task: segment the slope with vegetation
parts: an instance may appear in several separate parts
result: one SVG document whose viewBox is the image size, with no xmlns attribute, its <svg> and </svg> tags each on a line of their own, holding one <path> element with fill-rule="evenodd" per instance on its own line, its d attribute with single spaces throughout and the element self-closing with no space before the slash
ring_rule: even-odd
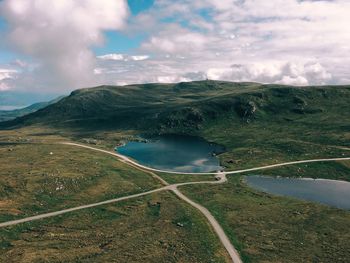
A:
<svg viewBox="0 0 350 263">
<path fill-rule="evenodd" d="M 53 104 L 57 102 L 65 96 L 61 96 L 53 100 L 46 102 L 41 102 L 35 103 L 27 107 L 22 108 L 18 109 L 10 110 L 0 110 L 0 122 L 5 121 L 9 121 L 22 116 L 35 112 L 40 109 L 44 108 L 49 105 Z"/>
<path fill-rule="evenodd" d="M 27 142 L 56 142 L 68 139 L 93 144 L 97 147 L 112 150 L 117 143 L 134 138 L 138 135 L 149 135 L 167 133 L 196 135 L 225 146 L 226 152 L 218 156 L 228 171 L 290 161 L 320 158 L 350 156 L 350 86 L 298 87 L 252 83 L 234 83 L 218 81 L 199 81 L 190 83 L 133 85 L 122 87 L 105 86 L 78 90 L 54 104 L 12 121 L 1 123 L 0 138 L 4 145 Z M 350 242 L 349 222 L 349 212 L 285 197 L 276 197 L 253 190 L 246 186 L 239 175 L 232 175 L 227 184 L 215 186 L 187 186 L 182 188 L 188 196 L 205 206 L 218 220 L 234 244 L 242 254 L 245 262 L 294 262 L 301 259 L 306 262 L 347 262 Z M 117 250 L 121 236 L 139 248 L 141 244 L 133 237 L 146 236 L 151 233 L 162 237 L 162 231 L 156 231 L 144 222 L 144 216 L 154 213 L 163 218 L 157 222 L 161 228 L 179 215 L 159 212 L 157 205 L 149 207 L 143 206 L 134 213 L 126 214 L 140 216 L 133 224 L 145 224 L 146 228 L 127 236 L 109 231 L 117 228 L 117 224 L 128 226 L 133 223 L 119 217 L 114 219 L 112 229 L 105 223 L 110 221 L 109 210 L 114 212 L 115 208 L 107 208 L 102 212 L 98 209 L 92 214 L 84 213 L 86 225 L 95 224 L 97 218 L 106 227 L 101 229 L 101 244 L 96 240 L 96 244 L 89 243 L 73 245 L 72 254 L 67 254 L 67 259 L 77 251 L 82 256 L 79 260 L 99 255 L 104 261 Z M 22 249 L 30 255 L 46 257 L 32 252 L 38 244 L 50 248 L 49 255 L 55 247 L 49 233 L 61 236 L 60 227 L 72 229 L 72 236 L 65 239 L 72 243 L 75 237 L 82 235 L 75 231 L 86 230 L 86 226 L 74 225 L 80 223 L 69 219 L 69 214 L 59 219 L 50 219 L 44 229 L 45 234 L 39 243 L 18 242 L 19 239 L 33 240 L 38 229 L 35 223 L 30 229 L 14 228 L 16 235 L 11 237 L 11 231 L 5 233 L 2 242 L 3 252 L 10 256 Z M 319 163 L 278 168 L 261 172 L 268 175 L 314 177 L 349 180 L 349 162 L 335 163 Z M 190 230 L 170 246 L 168 241 L 161 241 L 150 245 L 154 258 L 167 259 L 170 253 L 174 253 L 170 260 L 189 262 L 201 261 L 207 255 L 201 250 L 191 258 L 187 257 L 186 244 L 181 241 L 199 230 L 207 233 L 204 227 Z M 216 262 L 223 253 L 215 249 L 214 237 L 204 233 L 203 242 L 190 249 L 207 247 L 216 252 L 209 257 Z M 170 182 L 208 180 L 207 176 L 200 178 L 196 176 L 161 174 Z M 115 178 L 132 191 L 136 179 L 122 177 Z M 122 247 L 121 260 L 141 254 L 129 252 L 132 248 Z M 108 172 L 105 177 L 91 177 L 98 182 L 115 185 Z M 31 186 L 39 185 L 45 179 L 27 174 Z M 89 188 L 89 179 L 81 184 L 82 191 L 75 194 L 73 199 L 84 196 L 85 187 Z M 113 245 L 100 247 L 110 232 Z M 17 193 L 23 184 L 4 189 L 9 193 Z M 58 196 L 53 201 L 72 202 L 70 198 Z M 191 225 L 199 226 L 195 218 L 183 220 Z M 179 246 L 185 249 L 181 255 L 176 255 Z M 3 216 L 9 216 L 11 210 L 3 210 Z M 8 177 L 2 184 L 13 184 Z M 81 157 L 82 164 L 85 168 L 87 159 Z M 175 229 L 169 228 L 170 233 L 180 234 Z M 22 145 L 16 150 L 26 153 Z M 25 206 L 17 210 L 31 211 Z M 155 251 L 164 245 L 168 249 Z M 150 186 L 141 180 L 143 187 Z M 105 197 L 97 195 L 96 199 L 100 200 Z M 171 202 L 161 201 L 172 207 Z M 14 199 L 24 197 L 12 195 Z M 92 250 L 87 252 L 79 247 Z M 142 201 L 134 201 L 140 205 Z"/>
<path fill-rule="evenodd" d="M 114 133 L 117 131 L 130 134 L 149 134 L 172 133 L 197 135 L 227 147 L 227 152 L 221 156 L 222 163 L 228 167 L 248 167 L 254 165 L 273 163 L 281 161 L 315 157 L 327 157 L 338 156 L 344 153 L 343 147 L 350 147 L 350 105 L 350 86 L 299 87 L 272 85 L 265 85 L 254 83 L 236 83 L 213 81 L 199 81 L 197 82 L 170 84 L 154 84 L 134 85 L 122 87 L 103 86 L 95 88 L 78 90 L 56 103 L 29 115 L 1 124 L 2 127 L 20 127 L 30 125 L 39 125 L 57 129 L 70 135 L 75 133 L 78 138 L 87 133 L 96 138 L 106 140 L 106 132 Z"/>
<path fill-rule="evenodd" d="M 181 202 L 174 196 L 166 192 L 93 208 L 34 222 L 16 225 L 0 229 L 0 262 L 7 262 L 142 262 L 228 262 L 228 256 L 203 216 L 187 204 Z M 43 213 L 100 201 L 158 188 L 162 185 L 149 174 L 130 167 L 110 156 L 65 145 L 49 144 L 39 144 L 32 141 L 15 142 L 10 137 L 1 137 L 0 144 L 1 171 L 0 176 L 0 222 L 27 217 Z"/>
</svg>

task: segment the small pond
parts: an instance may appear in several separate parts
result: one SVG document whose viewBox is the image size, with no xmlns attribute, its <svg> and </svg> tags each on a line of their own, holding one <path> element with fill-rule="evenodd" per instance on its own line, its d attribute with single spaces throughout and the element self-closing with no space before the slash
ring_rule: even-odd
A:
<svg viewBox="0 0 350 263">
<path fill-rule="evenodd" d="M 210 143 L 199 137 L 176 135 L 161 135 L 163 136 L 154 137 L 146 142 L 129 142 L 123 146 L 117 147 L 117 152 L 121 154 L 132 158 L 141 164 L 154 168 L 163 170 L 181 172 L 210 172 L 222 169 L 220 165 L 219 160 L 215 155 L 224 151 L 224 148 L 218 145 Z"/>
<path fill-rule="evenodd" d="M 261 176 L 245 176 L 244 179 L 247 184 L 251 187 L 261 191 L 273 194 L 294 197 L 310 201 L 322 203 L 331 206 L 343 209 L 350 210 L 350 182 L 342 181 L 319 179 L 291 178 L 281 178 Z"/>
</svg>

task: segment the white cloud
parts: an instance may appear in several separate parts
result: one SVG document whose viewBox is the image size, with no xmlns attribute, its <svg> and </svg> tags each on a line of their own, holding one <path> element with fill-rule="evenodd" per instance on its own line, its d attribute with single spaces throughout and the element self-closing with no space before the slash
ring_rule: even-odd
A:
<svg viewBox="0 0 350 263">
<path fill-rule="evenodd" d="M 169 25 L 165 29 L 155 36 L 152 36 L 147 42 L 143 43 L 142 48 L 147 51 L 160 52 L 171 53 L 188 52 L 202 50 L 210 38 L 201 34 L 196 32 L 192 32 L 189 30 L 181 27 L 177 25 Z"/>
<path fill-rule="evenodd" d="M 103 70 L 105 69 L 101 68 L 95 68 L 94 70 L 94 74 L 98 75 L 103 73 Z"/>
<path fill-rule="evenodd" d="M 186 0 L 167 0 L 155 1 L 153 7 L 129 19 L 123 27 L 127 13 L 126 1 L 108 0 L 63 0 L 54 2 L 42 0 L 4 0 L 2 6 L 3 14 L 12 27 L 11 39 L 16 43 L 19 50 L 37 59 L 42 64 L 40 82 L 49 85 L 54 72 L 56 84 L 62 79 L 77 86 L 86 86 L 90 83 L 123 84 L 151 82 L 173 82 L 195 80 L 208 78 L 236 81 L 251 81 L 300 85 L 325 84 L 348 84 L 350 80 L 348 72 L 350 65 L 350 57 L 345 54 L 350 54 L 350 2 L 343 0 L 325 1 L 279 0 L 273 1 L 251 0 L 204 0 L 200 1 Z M 107 29 L 121 29 L 126 36 L 143 36 L 139 48 L 128 50 L 126 54 L 112 53 L 96 57 L 89 48 L 103 42 L 102 32 Z M 37 85 L 37 70 L 23 69 L 22 77 L 16 79 L 17 86 Z M 9 3 L 21 3 L 17 6 L 9 7 Z M 35 2 L 37 7 L 31 6 Z"/>
<path fill-rule="evenodd" d="M 97 58 L 104 60 L 124 60 L 124 56 L 121 54 L 107 54 L 105 55 L 97 56 Z"/>
<path fill-rule="evenodd" d="M 300 76 L 295 77 L 287 76 L 283 76 L 282 79 L 275 83 L 278 83 L 288 85 L 294 85 L 298 86 L 298 85 L 302 86 L 307 85 L 309 84 L 308 80 L 304 77 Z"/>
<path fill-rule="evenodd" d="M 136 55 L 138 56 L 135 55 L 130 57 L 132 58 L 131 59 L 135 61 L 140 61 L 148 59 L 150 57 L 147 55 Z"/>
<path fill-rule="evenodd" d="M 99 56 L 97 56 L 98 59 L 108 61 L 108 60 L 113 61 L 129 61 L 127 60 L 140 61 L 145 60 L 149 58 L 149 55 L 126 55 L 115 53 L 110 53 L 112 54 L 107 54 Z"/>
<path fill-rule="evenodd" d="M 17 70 L 9 69 L 1 69 L 0 67 L 0 81 L 6 79 L 11 78 L 15 77 L 14 76 L 17 72 Z"/>
<path fill-rule="evenodd" d="M 309 62 L 305 64 L 289 63 L 256 63 L 243 65 L 241 64 L 235 64 L 228 68 L 212 68 L 207 71 L 207 75 L 209 79 L 235 81 L 251 81 L 265 83 L 277 83 L 293 85 L 325 84 L 333 77 L 318 63 Z"/>
<path fill-rule="evenodd" d="M 325 1 L 310 1 L 288 0 L 267 1 L 253 0 L 225 0 L 221 1 L 209 0 L 198 1 L 180 0 L 175 2 L 170 0 L 157 1 L 154 8 L 135 18 L 135 22 L 130 28 L 143 30 L 147 29 L 152 35 L 142 44 L 141 49 L 151 53 L 153 62 L 161 65 L 155 76 L 167 76 L 171 79 L 176 79 L 192 72 L 204 72 L 216 78 L 225 78 L 231 80 L 246 80 L 301 85 L 312 84 L 336 84 L 347 83 L 350 60 L 343 55 L 350 53 L 350 15 L 350 2 L 345 0 Z M 231 68 L 231 65 L 240 65 L 240 69 Z M 160 22 L 168 19 L 168 23 Z"/>
<path fill-rule="evenodd" d="M 191 81 L 191 79 L 185 78 L 181 76 L 177 76 L 175 75 L 173 76 L 158 76 L 157 78 L 157 82 L 160 83 L 170 83 L 183 82 L 187 82 Z"/>
<path fill-rule="evenodd" d="M 16 49 L 18 51 L 31 57 L 41 65 L 36 71 L 31 73 L 38 79 L 37 82 L 42 86 L 70 89 L 95 83 L 92 75 L 95 62 L 95 57 L 90 49 L 93 45 L 99 45 L 103 43 L 103 30 L 117 30 L 122 28 L 128 13 L 128 7 L 125 0 L 112 1 L 110 0 L 61 0 L 57 1 L 35 0 L 3 0 L 0 4 L 0 13 L 7 21 L 10 28 L 8 39 Z"/>
<path fill-rule="evenodd" d="M 4 68 L 5 69 L 0 68 L 0 91 L 10 90 L 11 88 L 10 84 L 9 83 L 11 80 L 15 79 L 18 72 L 17 70 Z"/>
</svg>

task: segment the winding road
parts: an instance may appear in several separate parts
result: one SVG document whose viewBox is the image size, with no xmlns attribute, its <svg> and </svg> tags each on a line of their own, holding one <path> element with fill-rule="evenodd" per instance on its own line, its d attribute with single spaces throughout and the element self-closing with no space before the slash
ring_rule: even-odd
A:
<svg viewBox="0 0 350 263">
<path fill-rule="evenodd" d="M 318 162 L 343 161 L 350 160 L 350 157 L 340 158 L 315 159 L 289 162 L 258 167 L 254 168 L 223 172 L 199 173 L 188 173 L 160 170 L 142 165 L 127 157 L 114 152 L 112 152 L 89 146 L 70 142 L 62 142 L 61 144 L 85 148 L 92 150 L 101 152 L 115 156 L 121 161 L 136 168 L 147 172 L 162 183 L 163 187 L 145 192 L 117 198 L 95 203 L 62 210 L 38 215 L 16 220 L 0 223 L 0 228 L 51 217 L 60 215 L 71 212 L 103 205 L 109 204 L 143 196 L 162 191 L 171 191 L 178 197 L 198 210 L 205 216 L 227 251 L 233 263 L 243 263 L 238 252 L 234 247 L 220 225 L 210 212 L 204 207 L 190 199 L 178 190 L 179 186 L 199 184 L 221 184 L 227 181 L 226 175 L 235 174 L 266 169 L 290 165 L 296 164 Z M 198 175 L 215 175 L 220 180 L 214 181 L 198 181 L 174 184 L 170 184 L 153 172 L 173 174 Z"/>
<path fill-rule="evenodd" d="M 134 166 L 150 171 L 162 173 L 174 174 L 191 175 L 215 175 L 219 172 L 205 172 L 199 173 L 183 172 L 169 171 L 152 168 L 138 163 L 135 161 L 123 155 L 105 150 L 100 149 L 85 145 L 74 143 L 68 142 L 64 142 L 60 144 L 76 146 L 102 152 L 119 157 L 123 161 Z M 333 158 L 315 159 L 296 161 L 287 162 L 253 168 L 239 170 L 231 171 L 225 171 L 224 173 L 227 175 L 231 174 L 235 174 L 247 172 L 260 170 L 267 169 L 284 166 L 296 164 L 308 163 L 317 162 L 342 161 L 350 160 L 350 157 L 343 157 L 341 158 Z"/>
</svg>

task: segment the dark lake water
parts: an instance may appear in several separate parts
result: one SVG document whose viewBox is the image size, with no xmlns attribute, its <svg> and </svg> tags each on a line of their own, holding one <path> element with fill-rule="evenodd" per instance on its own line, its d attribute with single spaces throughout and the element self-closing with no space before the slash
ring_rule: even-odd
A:
<svg viewBox="0 0 350 263">
<path fill-rule="evenodd" d="M 222 168 L 217 157 L 213 153 L 218 153 L 223 152 L 224 148 L 218 145 L 209 143 L 203 139 L 198 137 L 174 135 L 166 135 L 162 136 L 156 137 L 147 142 L 128 142 L 125 146 L 117 147 L 117 152 L 123 155 L 133 158 L 141 164 L 154 168 L 171 171 L 184 172 L 207 172 L 216 171 Z"/>
<path fill-rule="evenodd" d="M 261 191 L 273 194 L 295 197 L 301 199 L 322 203 L 331 206 L 343 209 L 350 210 L 350 182 L 332 180 L 318 179 L 281 178 L 268 177 L 262 176 L 245 176 L 245 180 L 249 186 Z"/>
</svg>

